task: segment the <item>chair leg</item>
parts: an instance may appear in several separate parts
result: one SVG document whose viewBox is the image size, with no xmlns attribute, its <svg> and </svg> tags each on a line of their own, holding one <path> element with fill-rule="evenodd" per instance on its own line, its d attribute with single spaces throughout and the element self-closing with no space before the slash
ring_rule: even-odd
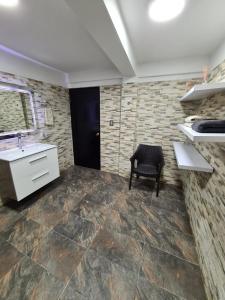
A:
<svg viewBox="0 0 225 300">
<path fill-rule="evenodd" d="M 156 182 L 157 182 L 157 186 L 156 197 L 158 197 L 159 193 L 160 181 L 160 177 L 157 177 Z"/>
<path fill-rule="evenodd" d="M 137 179 L 139 179 L 139 175 L 137 175 Z"/>
<path fill-rule="evenodd" d="M 130 177 L 129 186 L 129 190 L 131 190 L 132 180 L 133 172 L 131 170 Z"/>
</svg>

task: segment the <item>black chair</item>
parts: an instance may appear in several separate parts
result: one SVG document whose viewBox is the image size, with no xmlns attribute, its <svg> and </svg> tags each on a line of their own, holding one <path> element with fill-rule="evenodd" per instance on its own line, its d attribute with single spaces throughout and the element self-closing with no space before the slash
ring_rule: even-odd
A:
<svg viewBox="0 0 225 300">
<path fill-rule="evenodd" d="M 137 174 L 137 178 L 139 178 L 139 176 L 150 177 L 156 178 L 157 188 L 156 196 L 158 197 L 159 192 L 160 178 L 161 172 L 164 165 L 164 158 L 162 148 L 161 146 L 152 146 L 141 144 L 140 144 L 137 149 L 136 151 L 130 159 L 131 163 L 131 170 L 129 186 L 129 190 L 131 189 L 133 173 Z M 135 165 L 135 161 L 137 162 Z"/>
</svg>

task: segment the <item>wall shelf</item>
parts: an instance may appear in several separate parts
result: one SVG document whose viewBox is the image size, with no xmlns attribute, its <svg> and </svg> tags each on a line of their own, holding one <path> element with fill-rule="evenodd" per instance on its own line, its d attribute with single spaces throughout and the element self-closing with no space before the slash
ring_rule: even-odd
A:
<svg viewBox="0 0 225 300">
<path fill-rule="evenodd" d="M 213 167 L 208 164 L 208 163 L 199 153 L 193 146 L 193 145 L 181 143 L 182 142 L 173 142 L 173 145 L 177 162 L 178 168 L 181 169 L 197 171 L 212 173 L 213 171 Z"/>
<path fill-rule="evenodd" d="M 183 124 L 179 124 L 178 123 L 177 128 L 185 134 L 191 141 L 196 142 L 225 142 L 225 133 L 200 133 L 195 131 L 190 127 L 187 126 Z"/>
<path fill-rule="evenodd" d="M 218 83 L 213 83 L 199 84 L 192 87 L 180 100 L 181 102 L 188 101 L 199 100 L 205 98 L 206 98 L 220 92 L 225 91 L 225 82 L 220 82 Z"/>
</svg>

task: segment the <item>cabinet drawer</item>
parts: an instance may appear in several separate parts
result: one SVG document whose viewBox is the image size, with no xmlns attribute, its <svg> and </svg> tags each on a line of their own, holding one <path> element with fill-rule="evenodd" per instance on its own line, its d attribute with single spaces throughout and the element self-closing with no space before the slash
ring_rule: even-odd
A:
<svg viewBox="0 0 225 300">
<path fill-rule="evenodd" d="M 18 202 L 19 201 L 26 197 L 52 181 L 57 178 L 59 177 L 59 173 L 55 173 L 49 170 L 48 170 L 41 172 L 34 177 L 28 178 L 24 178 L 20 180 L 15 183 L 15 189 L 17 197 Z"/>
<path fill-rule="evenodd" d="M 59 169 L 57 151 L 57 147 L 52 149 L 48 150 L 28 157 L 15 161 L 11 164 L 10 163 L 12 177 L 13 177 L 14 186 L 18 201 L 24 198 L 35 191 L 52 181 L 58 177 L 59 177 Z"/>
<path fill-rule="evenodd" d="M 57 148 L 54 148 L 49 150 L 38 153 L 34 155 L 29 156 L 22 159 L 17 160 L 11 163 L 10 165 L 13 176 L 17 177 L 20 176 L 33 176 L 41 171 L 54 165 L 55 161 L 58 161 L 57 152 Z"/>
</svg>

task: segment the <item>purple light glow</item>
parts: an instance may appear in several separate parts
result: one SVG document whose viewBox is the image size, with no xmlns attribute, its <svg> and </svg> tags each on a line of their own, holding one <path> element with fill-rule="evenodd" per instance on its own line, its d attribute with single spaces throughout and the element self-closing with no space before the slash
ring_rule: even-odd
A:
<svg viewBox="0 0 225 300">
<path fill-rule="evenodd" d="M 1 44 L 0 45 L 0 51 L 1 51 L 16 57 L 29 61 L 44 67 L 51 69 L 55 71 L 62 72 L 62 71 L 50 66 L 40 62 L 36 60 L 22 54 Z"/>
</svg>

